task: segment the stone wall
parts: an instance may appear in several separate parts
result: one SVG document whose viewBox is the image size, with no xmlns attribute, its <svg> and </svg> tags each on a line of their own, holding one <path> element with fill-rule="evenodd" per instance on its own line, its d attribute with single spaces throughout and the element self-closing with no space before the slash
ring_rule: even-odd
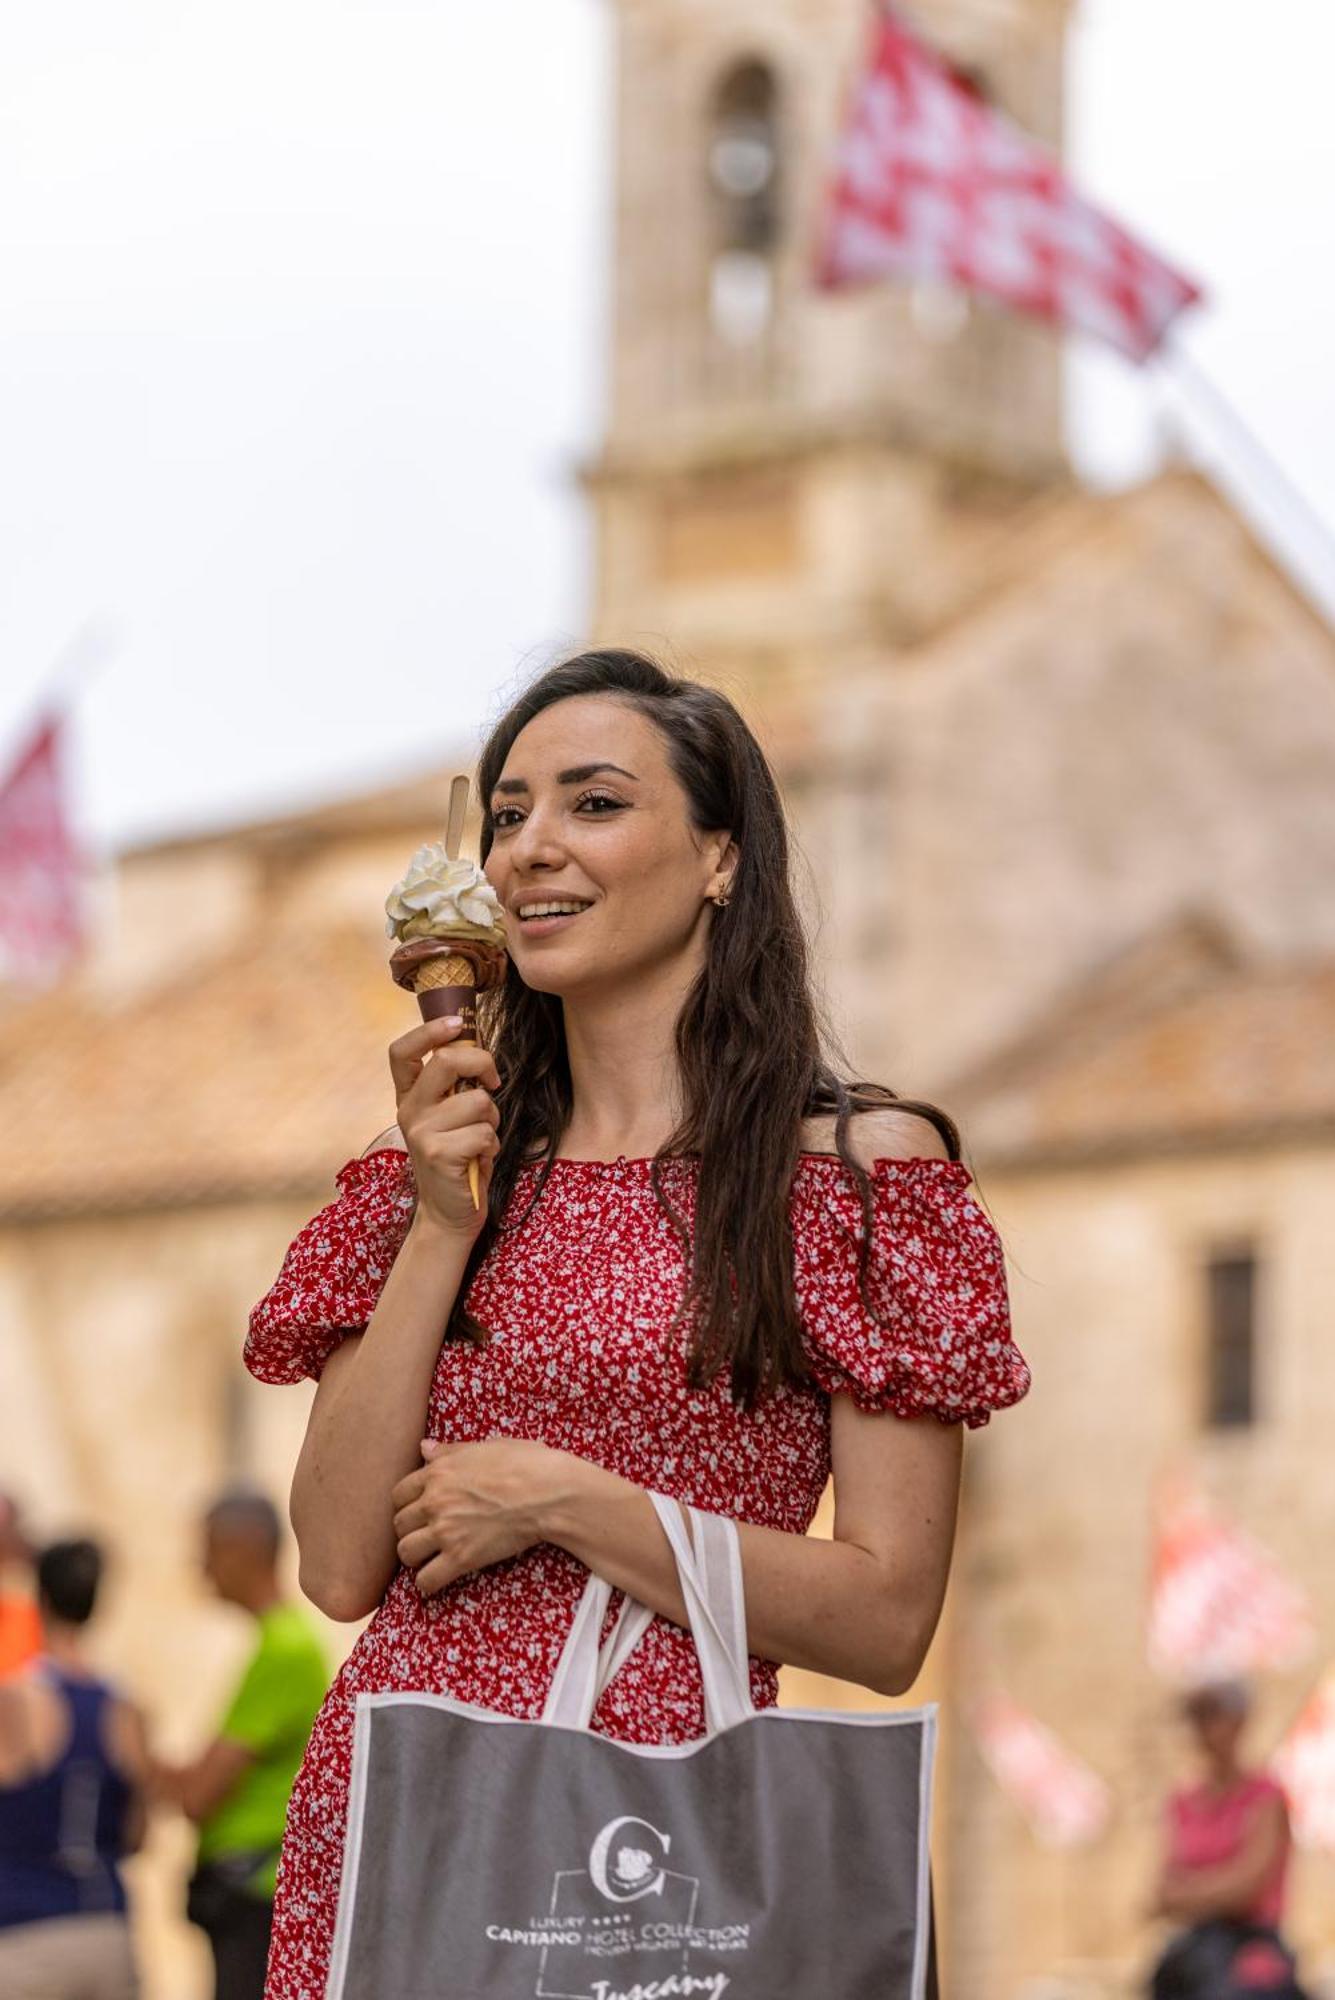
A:
<svg viewBox="0 0 1335 2000">
<path fill-rule="evenodd" d="M 41 1536 L 88 1532 L 103 1542 L 112 1561 L 96 1635 L 98 1661 L 146 1708 L 155 1741 L 165 1755 L 194 1755 L 211 1737 L 251 1641 L 248 1620 L 213 1601 L 198 1575 L 199 1516 L 223 1483 L 236 1477 L 260 1482 L 283 1509 L 309 1403 L 309 1391 L 262 1389 L 241 1368 L 241 1343 L 249 1306 L 268 1287 L 291 1234 L 324 1197 L 313 1189 L 309 1203 L 240 1206 L 54 1222 L 0 1233 L 0 1482 L 26 1502 L 33 1527 Z M 180 1823 L 158 1819 L 146 1853 L 130 1865 L 147 1979 L 145 2000 L 202 2000 L 210 1989 L 206 1949 L 179 1914 L 192 1843 Z M 346 1650 L 348 1632 L 326 1626 L 332 1660 Z"/>
<path fill-rule="evenodd" d="M 956 1581 L 967 1619 L 956 1637 L 957 1697 L 995 1677 L 1113 1786 L 1117 1816 L 1097 1846 L 1069 1856 L 1041 1849 L 962 1743 L 957 1776 L 968 1792 L 968 1881 L 954 1865 L 951 1994 L 1080 2000 L 1083 1978 L 1114 1982 L 1141 1963 L 1156 1935 L 1142 1918 L 1155 1863 L 1159 1799 L 1183 1762 L 1170 1696 L 1145 1665 L 1145 1624 L 1155 1484 L 1183 1466 L 1312 1593 L 1319 1641 L 1307 1663 L 1261 1682 L 1253 1744 L 1263 1754 L 1276 1743 L 1335 1649 L 1335 1610 L 1325 1554 L 1335 1502 L 1335 1461 L 1327 1438 L 1335 1369 L 1327 1322 L 1335 1265 L 1329 1219 L 1335 1199 L 1335 1150 L 1322 1146 L 1052 1173 L 984 1175 L 982 1187 L 1008 1246 L 1017 1329 L 1036 1374 L 1032 1398 L 991 1428 L 977 1457 Z M 1213 1248 L 1251 1240 L 1261 1260 L 1259 1420 L 1251 1429 L 1208 1432 L 1201 1427 L 1204 1260 Z M 1311 1971 L 1335 1972 L 1335 1860 L 1305 1854 L 1297 1865 L 1293 1929 Z"/>
</svg>

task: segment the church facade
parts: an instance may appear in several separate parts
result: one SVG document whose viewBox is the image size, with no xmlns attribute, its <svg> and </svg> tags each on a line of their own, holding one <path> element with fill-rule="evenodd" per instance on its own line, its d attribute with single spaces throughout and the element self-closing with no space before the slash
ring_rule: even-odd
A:
<svg viewBox="0 0 1335 2000">
<path fill-rule="evenodd" d="M 1062 347 L 1051 331 L 918 287 L 825 298 L 807 282 L 824 155 L 867 20 L 862 0 L 617 0 L 616 236 L 606 441 L 584 478 L 598 546 L 591 632 L 721 683 L 753 717 L 777 764 L 797 824 L 803 889 L 834 1026 L 857 1070 L 960 1110 L 982 1190 L 1009 1246 L 1018 1333 L 1036 1368 L 1031 1402 L 972 1441 L 956 1581 L 922 1689 L 947 1705 L 935 1868 L 949 2000 L 1107 2000 L 1134 1992 L 1145 1955 L 1157 1798 L 1174 1767 L 1170 1696 L 1145 1667 L 1144 1616 L 1155 1481 L 1186 1465 L 1311 1587 L 1318 1631 L 1311 1661 L 1263 1689 L 1261 1730 L 1277 1735 L 1335 1644 L 1335 1603 L 1317 1562 L 1335 1493 L 1322 1427 L 1335 1093 L 1328 1051 L 1335 962 L 1335 636 L 1206 479 L 1182 466 L 1116 497 L 1082 490 L 1062 451 Z M 108 1648 L 183 1742 L 207 1725 L 235 1636 L 191 1597 L 193 1518 L 221 1478 L 243 1472 L 284 1489 L 305 1417 L 305 1393 L 258 1391 L 239 1371 L 242 1324 L 295 1226 L 327 1197 L 333 1171 L 389 1121 L 383 1048 L 405 1019 L 385 971 L 377 908 L 413 845 L 440 834 L 445 778 L 121 859 L 117 915 L 71 1007 L 12 1008 L 0 1018 L 0 1102 L 15 1145 L 0 1175 L 0 1474 L 55 1528 L 97 1520 L 123 1552 Z M 967 1727 L 972 1703 L 1001 1686 L 1106 1780 L 1115 1812 L 1095 1846 L 1047 1850 L 985 1773 Z M 1065 0 L 923 0 L 914 13 L 960 66 L 1033 130 L 1061 138 Z M 1299 1868 L 1297 1927 L 1315 1962 L 1335 1951 L 1330 1866 L 1314 1856 Z M 162 1915 L 154 1930 L 161 1999 L 188 1991 L 190 1946 Z M 174 1856 L 168 1840 L 148 1871 L 164 1913 Z M 862 1701 L 793 1677 L 789 1699 Z"/>
</svg>

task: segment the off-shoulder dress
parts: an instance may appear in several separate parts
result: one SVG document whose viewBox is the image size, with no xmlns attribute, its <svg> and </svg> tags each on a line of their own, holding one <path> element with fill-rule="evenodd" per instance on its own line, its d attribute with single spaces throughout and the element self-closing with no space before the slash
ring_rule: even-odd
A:
<svg viewBox="0 0 1335 2000">
<path fill-rule="evenodd" d="M 537 1166 L 523 1167 L 499 1235 L 472 1283 L 469 1307 L 491 1336 L 486 1346 L 443 1344 L 432 1387 L 426 1434 L 458 1441 L 517 1436 L 576 1453 L 644 1487 L 744 1521 L 800 1534 L 810 1526 L 830 1470 L 830 1397 L 849 1393 L 861 1408 L 976 1426 L 1026 1393 L 1030 1375 L 1010 1336 L 1002 1250 L 961 1164 L 939 1160 L 877 1160 L 872 1172 L 872 1226 L 865 1283 L 858 1283 L 864 1213 L 852 1178 L 836 1156 L 802 1154 L 789 1195 L 795 1283 L 813 1378 L 741 1411 L 723 1381 L 694 1392 L 686 1384 L 687 1331 L 672 1326 L 686 1273 L 681 1239 L 655 1193 L 648 1160 L 556 1161 L 532 1206 Z M 422 1600 L 410 1573 L 400 1569 L 325 1700 L 290 1801 L 265 2000 L 316 2000 L 325 1988 L 342 1861 L 355 1697 L 368 1691 L 431 1690 L 525 1719 L 538 1716 L 586 1575 L 561 1549 L 545 1544 Z M 411 1220 L 415 1191 L 405 1154 L 381 1149 L 342 1168 L 337 1199 L 301 1231 L 250 1323 L 245 1360 L 255 1377 L 276 1384 L 317 1376 L 339 1340 L 366 1325 Z M 699 1674 L 687 1635 L 660 1618 L 601 1700 L 593 1726 L 613 1738 L 640 1743 L 688 1741 L 705 1727 Z M 689 1223 L 697 1165 L 683 1157 L 662 1163 L 663 1188 Z M 751 1678 L 757 1706 L 776 1701 L 776 1668 L 756 1658 Z"/>
</svg>

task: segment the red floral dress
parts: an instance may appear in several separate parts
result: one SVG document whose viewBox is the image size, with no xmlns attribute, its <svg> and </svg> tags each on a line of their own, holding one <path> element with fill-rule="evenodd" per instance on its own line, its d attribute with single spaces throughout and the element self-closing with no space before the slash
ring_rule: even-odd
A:
<svg viewBox="0 0 1335 2000">
<path fill-rule="evenodd" d="M 695 1392 L 685 1385 L 686 1330 L 669 1331 L 686 1273 L 681 1243 L 651 1186 L 649 1161 L 557 1162 L 530 1214 L 536 1167 L 523 1167 L 500 1235 L 472 1283 L 469 1307 L 492 1336 L 486 1347 L 444 1344 L 431 1389 L 427 1434 L 460 1442 L 514 1435 L 573 1452 L 642 1486 L 709 1510 L 800 1535 L 810 1526 L 830 1470 L 830 1395 L 849 1392 L 863 1409 L 977 1425 L 1026 1393 L 1029 1371 L 1010 1338 L 1003 1261 L 996 1233 L 970 1193 L 967 1168 L 939 1160 L 882 1160 L 875 1164 L 866 1310 L 857 1280 L 863 1213 L 851 1178 L 836 1157 L 802 1155 L 789 1198 L 797 1291 L 814 1381 L 774 1394 L 749 1413 L 733 1406 L 725 1380 Z M 400 1570 L 325 1700 L 290 1802 L 265 2000 L 316 2000 L 325 1987 L 342 1858 L 355 1698 L 361 1691 L 429 1690 L 525 1719 L 538 1716 L 587 1573 L 563 1550 L 545 1544 L 422 1600 L 408 1571 Z M 302 1230 L 251 1320 L 245 1360 L 254 1376 L 277 1384 L 317 1375 L 342 1336 L 366 1325 L 410 1222 L 415 1193 L 406 1155 L 383 1149 L 344 1167 L 339 1198 Z M 659 1619 L 599 1703 L 593 1727 L 616 1739 L 641 1743 L 687 1741 L 705 1728 L 699 1673 L 687 1634 Z M 675 1207 L 690 1220 L 696 1165 L 676 1159 L 661 1169 Z M 753 1659 L 752 1684 L 757 1706 L 776 1701 L 777 1670 Z"/>
</svg>

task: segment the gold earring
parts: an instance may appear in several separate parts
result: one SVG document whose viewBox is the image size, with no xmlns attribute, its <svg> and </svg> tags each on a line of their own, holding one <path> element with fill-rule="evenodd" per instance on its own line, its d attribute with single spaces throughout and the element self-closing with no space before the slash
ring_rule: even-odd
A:
<svg viewBox="0 0 1335 2000">
<path fill-rule="evenodd" d="M 731 901 L 730 885 L 725 884 L 711 899 L 718 908 L 726 908 Z"/>
</svg>

